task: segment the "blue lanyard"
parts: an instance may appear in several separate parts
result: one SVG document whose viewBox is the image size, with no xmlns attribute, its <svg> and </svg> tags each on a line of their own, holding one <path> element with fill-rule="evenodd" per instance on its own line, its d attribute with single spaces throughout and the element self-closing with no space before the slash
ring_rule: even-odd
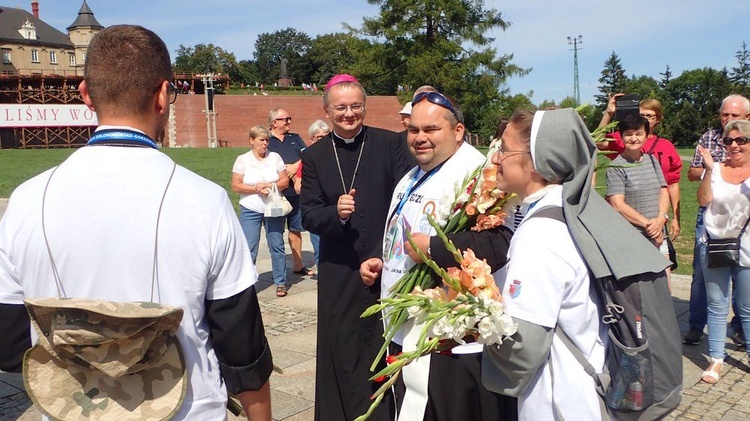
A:
<svg viewBox="0 0 750 421">
<path fill-rule="evenodd" d="M 123 129 L 109 129 L 107 130 L 101 130 L 97 132 L 91 137 L 87 143 L 87 145 L 107 144 L 121 146 L 143 146 L 158 149 L 157 145 L 151 138 L 144 134 L 135 131 Z"/>
<path fill-rule="evenodd" d="M 419 187 L 436 173 L 442 167 L 445 161 L 429 171 L 417 181 L 417 176 L 419 173 L 419 168 L 417 168 L 408 185 L 407 190 L 405 194 L 401 199 L 394 211 L 388 219 L 389 221 L 395 216 L 400 214 L 408 199 Z"/>
</svg>

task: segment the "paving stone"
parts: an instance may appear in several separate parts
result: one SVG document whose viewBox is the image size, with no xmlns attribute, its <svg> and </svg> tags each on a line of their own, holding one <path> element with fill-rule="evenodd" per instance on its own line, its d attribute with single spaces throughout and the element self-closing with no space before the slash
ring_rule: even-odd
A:
<svg viewBox="0 0 750 421">
<path fill-rule="evenodd" d="M 271 380 L 271 384 L 273 389 L 314 402 L 315 396 L 315 360 L 311 358 L 301 363 L 284 369 L 284 374 L 273 373 Z"/>
<path fill-rule="evenodd" d="M 286 418 L 308 409 L 313 408 L 314 403 L 303 398 L 285 393 L 272 388 L 271 393 L 273 420 L 286 420 Z"/>
</svg>

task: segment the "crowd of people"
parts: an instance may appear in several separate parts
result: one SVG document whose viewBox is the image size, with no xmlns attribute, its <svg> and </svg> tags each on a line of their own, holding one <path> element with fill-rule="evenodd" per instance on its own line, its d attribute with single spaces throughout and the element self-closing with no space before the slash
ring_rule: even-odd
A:
<svg viewBox="0 0 750 421">
<path fill-rule="evenodd" d="M 350 421 L 366 413 L 380 384 L 370 381 L 372 365 L 383 368 L 387 360 L 376 361 L 385 328 L 379 317 L 360 317 L 364 310 L 390 294 L 389 288 L 425 256 L 446 267 L 454 258 L 428 222 L 429 207 L 451 206 L 444 191 L 487 161 L 486 156 L 464 141 L 466 129 L 460 104 L 431 86 L 421 86 L 400 113 L 405 130 L 400 134 L 366 125 L 367 91 L 353 75 L 337 74 L 325 86 L 321 104 L 328 121 L 317 120 L 308 128 L 306 140 L 291 131 L 292 115 L 283 108 L 271 109 L 267 124 L 249 129 L 250 150 L 238 156 L 232 168 L 231 189 L 240 194 L 238 218 L 224 190 L 160 154 L 153 139 L 166 125 L 172 91 L 170 56 L 158 35 L 137 25 L 114 25 L 103 30 L 91 41 L 80 90 L 85 103 L 97 112 L 100 125 L 88 143 L 59 166 L 29 180 L 15 190 L 0 224 L 0 335 L 9 340 L 0 351 L 0 370 L 24 372 L 29 393 L 44 414 L 56 419 L 85 412 L 104 417 L 148 419 L 152 407 L 178 419 L 226 419 L 227 393 L 235 395 L 251 420 L 271 420 L 269 380 L 273 365 L 254 284 L 261 228 L 265 227 L 277 297 L 288 295 L 285 231 L 292 258 L 291 273 L 318 277 L 315 420 Z M 491 420 L 602 419 L 602 401 L 590 373 L 562 341 L 560 330 L 596 373 L 603 370 L 609 338 L 592 284 L 595 279 L 668 271 L 669 241 L 680 235 L 680 158 L 671 142 L 653 133 L 664 118 L 660 101 L 645 98 L 637 113 L 624 117 L 605 143 L 596 144 L 575 110 L 518 111 L 500 124 L 489 159 L 495 167 L 498 189 L 517 195 L 503 225 L 485 231 L 453 234 L 449 237 L 459 249 L 469 247 L 488 263 L 502 293 L 504 308 L 519 328 L 513 339 L 491 347 L 468 342 L 410 363 L 369 420 Z M 689 327 L 684 344 L 700 344 L 706 324 L 711 361 L 701 380 L 715 384 L 721 377 L 730 297 L 738 319 L 735 337 L 744 346 L 750 324 L 750 236 L 746 229 L 750 205 L 750 101 L 733 94 L 721 103 L 721 128 L 707 132 L 700 140 L 687 177 L 700 183 Z M 598 149 L 613 151 L 605 199 L 596 192 L 592 183 Z M 390 356 L 412 349 L 417 328 L 407 323 L 387 344 Z M 302 264 L 302 233 L 309 230 L 317 272 Z M 607 125 L 617 112 L 614 94 L 600 124 Z M 135 303 L 132 314 L 109 310 L 124 302 Z M 735 240 L 736 249 L 714 248 Z M 108 379 L 92 381 L 106 368 Z"/>
</svg>

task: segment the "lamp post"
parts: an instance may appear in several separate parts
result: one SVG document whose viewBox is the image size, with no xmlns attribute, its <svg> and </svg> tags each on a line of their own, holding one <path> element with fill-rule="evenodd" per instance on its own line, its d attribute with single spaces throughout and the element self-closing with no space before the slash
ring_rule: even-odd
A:
<svg viewBox="0 0 750 421">
<path fill-rule="evenodd" d="M 573 95 L 575 102 L 576 106 L 580 105 L 580 89 L 579 85 L 578 64 L 578 60 L 577 53 L 579 48 L 578 45 L 582 43 L 582 35 L 578 35 L 577 37 L 567 37 L 568 44 L 573 45 L 574 57 L 574 91 Z"/>
</svg>

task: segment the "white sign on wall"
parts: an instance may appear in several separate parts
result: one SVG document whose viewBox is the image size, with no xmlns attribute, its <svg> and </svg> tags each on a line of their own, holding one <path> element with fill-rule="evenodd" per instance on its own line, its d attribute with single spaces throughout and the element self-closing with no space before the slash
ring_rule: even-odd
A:
<svg viewBox="0 0 750 421">
<path fill-rule="evenodd" d="M 96 113 L 92 111 L 84 104 L 0 104 L 0 127 L 22 127 L 26 128 L 35 127 L 83 126 L 94 126 L 98 125 Z"/>
</svg>

